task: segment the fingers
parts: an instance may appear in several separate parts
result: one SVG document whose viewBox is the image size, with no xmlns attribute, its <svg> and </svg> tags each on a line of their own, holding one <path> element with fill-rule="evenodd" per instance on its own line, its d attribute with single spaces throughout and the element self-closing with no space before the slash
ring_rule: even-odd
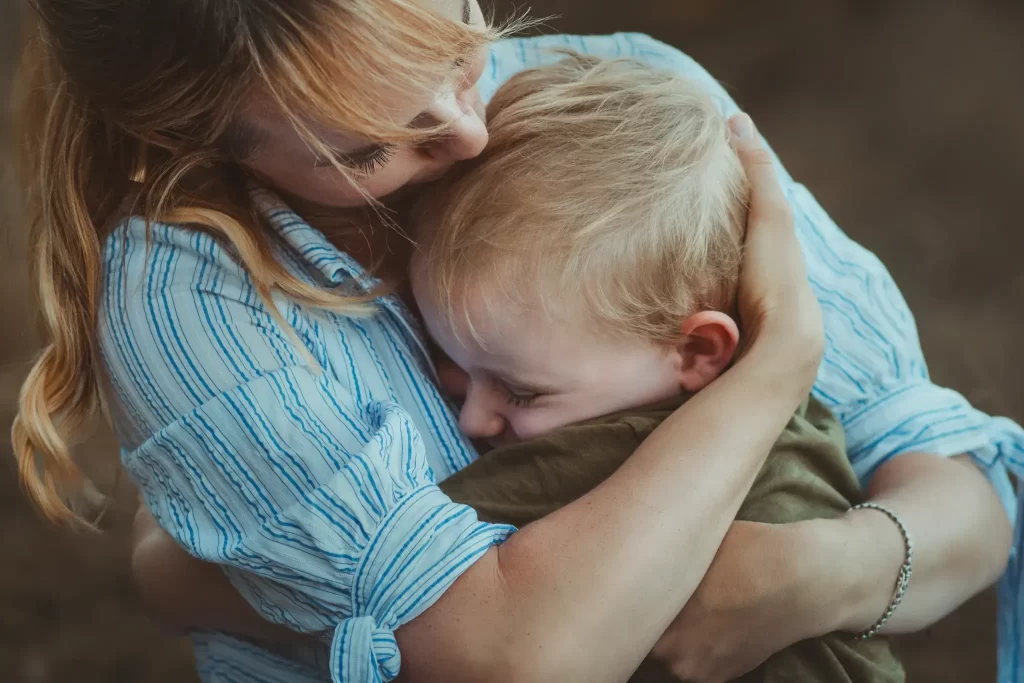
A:
<svg viewBox="0 0 1024 683">
<path fill-rule="evenodd" d="M 790 208 L 777 177 L 771 154 L 764 145 L 751 118 L 744 112 L 729 118 L 729 124 L 732 135 L 732 144 L 742 164 L 751 187 L 750 210 L 752 214 L 767 219 L 776 218 L 789 223 Z"/>
<path fill-rule="evenodd" d="M 748 177 L 751 193 L 745 240 L 745 254 L 740 274 L 738 301 L 740 315 L 747 333 L 748 347 L 753 347 L 756 340 L 762 337 L 782 342 L 795 352 L 800 366 L 807 370 L 806 379 L 813 380 L 823 347 L 823 336 L 820 309 L 808 282 L 805 263 L 795 227 L 794 214 L 779 182 L 771 154 L 762 141 L 748 115 L 740 114 L 729 120 L 733 145 Z"/>
</svg>

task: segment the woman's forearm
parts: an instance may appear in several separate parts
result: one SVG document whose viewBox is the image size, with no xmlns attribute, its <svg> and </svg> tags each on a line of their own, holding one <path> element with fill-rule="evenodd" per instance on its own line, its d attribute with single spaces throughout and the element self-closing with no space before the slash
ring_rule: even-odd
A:
<svg viewBox="0 0 1024 683">
<path fill-rule="evenodd" d="M 573 504 L 525 528 L 476 563 L 431 609 L 398 631 L 404 679 L 414 681 L 495 680 L 499 679 L 625 681 L 677 614 L 701 580 L 767 452 L 808 388 L 784 378 L 773 370 L 773 358 L 755 351 L 669 418 L 610 480 Z"/>
<path fill-rule="evenodd" d="M 915 632 L 930 625 L 997 580 L 1006 566 L 1012 539 L 1012 527 L 995 490 L 967 455 L 947 459 L 927 454 L 913 453 L 890 458 L 874 475 L 866 492 L 869 500 L 885 505 L 901 517 L 914 543 L 913 573 L 904 599 L 882 632 L 889 633 Z M 833 527 L 822 534 L 822 542 L 832 547 L 825 555 L 832 566 L 818 573 L 828 579 L 833 594 L 830 603 L 842 605 L 835 613 L 834 629 L 856 632 L 873 626 L 888 604 L 904 554 L 903 541 L 894 523 L 884 515 L 870 510 L 853 511 L 837 522 L 841 529 Z M 847 587 L 837 596 L 835 592 L 840 585 Z"/>
</svg>

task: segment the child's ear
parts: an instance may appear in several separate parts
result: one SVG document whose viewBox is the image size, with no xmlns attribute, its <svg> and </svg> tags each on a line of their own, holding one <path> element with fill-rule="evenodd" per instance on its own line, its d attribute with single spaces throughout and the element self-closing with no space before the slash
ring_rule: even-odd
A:
<svg viewBox="0 0 1024 683">
<path fill-rule="evenodd" d="M 704 388 L 720 375 L 728 366 L 732 360 L 738 344 L 739 336 L 738 326 L 729 315 L 715 311 L 703 311 L 692 316 L 684 321 L 681 326 L 682 340 L 677 347 L 677 373 L 680 386 L 686 391 L 695 392 Z"/>
</svg>

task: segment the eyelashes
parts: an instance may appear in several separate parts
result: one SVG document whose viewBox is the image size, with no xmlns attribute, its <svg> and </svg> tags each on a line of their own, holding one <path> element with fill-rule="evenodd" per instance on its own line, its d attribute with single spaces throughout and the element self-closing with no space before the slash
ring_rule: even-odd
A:
<svg viewBox="0 0 1024 683">
<path fill-rule="evenodd" d="M 398 148 L 394 145 L 382 145 L 371 150 L 354 154 L 347 154 L 339 152 L 335 153 L 339 161 L 348 168 L 363 175 L 370 175 L 386 165 L 392 159 Z M 331 161 L 326 159 L 320 159 L 315 164 L 315 168 L 333 168 Z"/>
<path fill-rule="evenodd" d="M 506 399 L 509 404 L 521 408 L 526 408 L 533 404 L 537 400 L 538 396 L 537 394 L 527 395 L 516 394 L 505 388 Z"/>
<path fill-rule="evenodd" d="M 386 145 L 378 148 L 367 154 L 355 158 L 347 157 L 345 159 L 347 163 L 360 172 L 364 174 L 371 174 L 387 164 L 395 154 L 396 149 L 394 145 Z"/>
</svg>

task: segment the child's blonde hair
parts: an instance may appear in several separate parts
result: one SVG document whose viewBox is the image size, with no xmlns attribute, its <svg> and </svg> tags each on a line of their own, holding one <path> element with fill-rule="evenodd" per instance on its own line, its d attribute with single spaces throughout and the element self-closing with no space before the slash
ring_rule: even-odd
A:
<svg viewBox="0 0 1024 683">
<path fill-rule="evenodd" d="M 569 306 L 586 312 L 599 330 L 669 344 L 680 340 L 680 322 L 701 309 L 731 310 L 741 254 L 748 188 L 740 163 L 730 145 L 726 120 L 701 87 L 675 74 L 630 59 L 600 60 L 571 54 L 558 64 L 519 73 L 500 89 L 488 107 L 490 143 L 482 155 L 458 169 L 434 191 L 418 215 L 421 249 L 417 266 L 424 274 L 435 302 L 452 323 L 457 315 L 472 323 L 466 312 L 466 295 L 471 292 L 489 306 L 508 304 Z M 558 296 L 529 297 L 529 291 L 555 292 Z"/>
</svg>

